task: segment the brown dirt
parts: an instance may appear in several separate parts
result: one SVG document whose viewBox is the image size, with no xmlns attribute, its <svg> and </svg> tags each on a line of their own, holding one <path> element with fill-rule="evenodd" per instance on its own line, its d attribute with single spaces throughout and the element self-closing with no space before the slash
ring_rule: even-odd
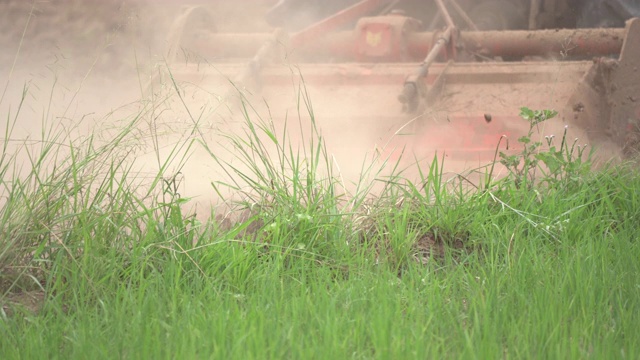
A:
<svg viewBox="0 0 640 360">
<path fill-rule="evenodd" d="M 13 316 L 21 311 L 30 314 L 37 314 L 41 309 L 44 303 L 46 294 L 42 291 L 27 291 L 23 292 L 13 293 L 7 295 L 2 306 L 2 310 L 8 317 Z"/>
</svg>

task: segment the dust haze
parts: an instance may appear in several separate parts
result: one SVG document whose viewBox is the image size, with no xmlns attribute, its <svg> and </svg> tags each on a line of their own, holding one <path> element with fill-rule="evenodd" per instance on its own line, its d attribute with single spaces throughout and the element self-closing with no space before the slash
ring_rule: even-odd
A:
<svg viewBox="0 0 640 360">
<path fill-rule="evenodd" d="M 0 2 L 0 35 L 3 50 L 0 54 L 0 82 L 3 93 L 0 103 L 3 131 L 16 120 L 10 136 L 10 149 L 16 149 L 28 143 L 36 151 L 41 148 L 43 133 L 63 132 L 69 140 L 94 134 L 98 140 L 106 142 L 139 115 L 143 117 L 131 137 L 145 143 L 133 146 L 139 165 L 140 176 L 157 174 L 167 150 L 179 143 L 188 140 L 188 131 L 192 125 L 183 112 L 170 113 L 160 103 L 157 110 L 149 110 L 148 87 L 166 60 L 167 40 L 172 23 L 183 5 L 201 2 L 159 1 L 137 0 L 133 1 L 67 0 L 37 1 L 12 0 Z M 213 192 L 209 184 L 212 180 L 203 170 L 211 156 L 195 151 L 182 171 L 183 177 L 181 191 L 183 196 L 194 196 L 198 204 L 207 204 Z M 208 1 L 213 12 L 219 15 L 217 26 L 220 30 L 249 31 L 242 24 L 253 24 L 252 14 L 229 7 L 229 1 Z M 180 164 L 174 164 L 166 169 L 167 176 L 177 172 Z M 22 154 L 24 166 L 28 166 L 29 161 L 27 154 Z M 152 144 L 153 135 L 160 139 L 161 145 Z"/>
<path fill-rule="evenodd" d="M 156 83 L 158 74 L 165 63 L 172 24 L 183 5 L 206 4 L 214 16 L 216 30 L 221 33 L 269 33 L 274 30 L 264 22 L 264 15 L 274 1 L 254 1 L 252 6 L 235 6 L 234 2 L 224 0 L 198 1 L 134 1 L 62 0 L 40 1 L 9 0 L 0 2 L 3 50 L 0 54 L 0 84 L 7 89 L 0 104 L 4 124 L 16 111 L 25 90 L 27 94 L 12 139 L 39 139 L 43 124 L 64 127 L 72 137 L 96 133 L 105 140 L 139 113 L 144 118 L 137 129 L 138 139 L 149 143 L 137 147 L 136 152 L 141 174 L 156 174 L 164 158 L 171 153 L 172 146 L 190 138 L 194 119 L 186 113 L 180 101 L 173 99 L 157 106 L 149 103 L 149 85 Z M 330 157 L 345 182 L 357 181 L 364 165 L 375 156 L 389 157 L 393 161 L 404 151 L 402 167 L 412 168 L 414 162 L 426 169 L 436 153 L 445 156 L 446 171 L 457 172 L 483 165 L 490 161 L 499 137 L 487 140 L 487 147 L 472 153 L 464 152 L 464 136 L 477 137 L 475 127 L 492 129 L 482 119 L 466 110 L 464 101 L 491 103 L 494 93 L 480 91 L 477 97 L 430 110 L 418 116 L 403 114 L 396 99 L 400 86 L 358 85 L 307 86 L 296 76 L 298 71 L 304 75 L 308 67 L 287 63 L 278 66 L 292 74 L 290 84 L 262 84 L 262 90 L 251 93 L 250 98 L 256 116 L 273 120 L 276 127 L 282 130 L 286 118 L 290 137 L 309 136 L 310 117 L 300 93 L 308 92 L 319 131 L 326 143 Z M 193 87 L 199 94 L 185 94 L 186 106 L 198 119 L 199 136 L 210 142 L 211 149 L 221 149 L 221 133 L 238 130 L 242 115 L 236 107 L 220 104 L 220 95 L 229 90 L 224 80 L 209 88 Z M 210 154 L 194 146 L 184 163 L 171 164 L 166 171 L 180 173 L 181 195 L 193 197 L 198 211 L 205 211 L 215 197 L 210 184 L 220 175 Z M 447 126 L 446 109 L 465 119 L 471 128 L 463 134 Z M 198 68 L 211 77 L 220 69 L 209 64 L 222 59 L 200 59 Z M 355 71 L 339 63 L 325 65 L 337 73 Z M 505 130 L 515 135 L 527 129 L 524 122 Z M 550 125 L 544 132 L 560 134 L 563 124 Z M 524 93 L 515 107 L 541 105 L 527 103 Z M 371 65 L 354 70 L 363 74 L 377 70 Z M 432 121 L 421 129 L 419 123 L 426 118 Z M 152 135 L 162 137 L 161 143 L 153 143 Z M 577 136 L 587 138 L 586 134 L 577 132 Z M 248 59 L 237 59 L 243 65 Z M 299 138 L 293 144 L 304 144 Z M 417 175 L 416 169 L 407 173 Z"/>
</svg>

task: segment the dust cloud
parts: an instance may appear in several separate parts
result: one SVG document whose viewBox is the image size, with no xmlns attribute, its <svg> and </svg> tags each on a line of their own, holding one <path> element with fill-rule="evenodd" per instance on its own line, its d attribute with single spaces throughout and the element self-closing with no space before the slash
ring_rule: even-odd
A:
<svg viewBox="0 0 640 360">
<path fill-rule="evenodd" d="M 166 66 L 168 46 L 172 24 L 185 6 L 206 5 L 214 17 L 215 24 L 209 24 L 222 32 L 238 32 L 271 31 L 262 18 L 272 1 L 255 1 L 255 6 L 247 7 L 221 0 L 203 1 L 160 1 L 150 0 L 112 1 L 90 0 L 58 0 L 44 1 L 0 0 L 0 40 L 3 50 L 0 54 L 0 70 L 2 130 L 10 128 L 8 152 L 27 146 L 33 154 L 44 148 L 44 136 L 63 133 L 62 148 L 75 139 L 94 135 L 98 142 L 108 142 L 128 125 L 135 122 L 131 137 L 136 144 L 130 144 L 140 178 L 153 177 L 163 166 L 166 177 L 175 177 L 179 180 L 181 196 L 194 197 L 195 211 L 206 213 L 215 193 L 210 184 L 216 180 L 216 170 L 210 154 L 196 146 L 180 147 L 193 139 L 194 120 L 176 98 L 166 99 L 173 90 L 164 83 L 164 93 L 152 98 L 150 88 Z M 220 134 L 229 131 L 221 121 L 228 114 L 218 115 L 213 107 L 198 126 L 200 131 L 217 133 L 198 135 L 211 142 L 210 148 L 219 148 Z M 28 167 L 31 160 L 23 150 L 19 158 L 20 166 Z M 193 99 L 187 106 L 196 110 L 204 106 Z M 176 159 L 171 164 L 164 163 L 170 157 Z"/>
<path fill-rule="evenodd" d="M 171 25 L 184 6 L 198 4 L 204 1 L 117 1 L 75 0 L 29 1 L 16 0 L 1 2 L 2 43 L 4 50 L 0 58 L 0 84 L 7 85 L 0 106 L 3 116 L 3 129 L 11 122 L 22 103 L 11 137 L 13 144 L 20 144 L 28 138 L 37 144 L 43 132 L 62 129 L 70 139 L 96 134 L 98 139 L 108 140 L 138 115 L 146 117 L 135 130 L 140 134 L 135 138 L 149 142 L 135 149 L 141 176 L 156 174 L 177 145 L 190 140 L 194 120 L 176 99 L 156 100 L 158 104 L 149 105 L 148 89 L 165 63 Z M 178 160 L 167 167 L 167 177 L 180 173 L 181 195 L 195 197 L 195 203 L 204 208 L 214 194 L 210 184 L 218 175 L 210 154 L 193 146 L 185 163 Z M 320 131 L 329 145 L 346 156 L 350 162 L 340 162 L 340 169 L 351 177 L 356 176 L 369 151 L 376 144 L 366 142 L 368 125 L 358 129 L 352 124 L 323 124 Z M 229 1 L 209 1 L 206 6 L 215 17 L 213 26 L 220 32 L 272 32 L 262 17 L 273 1 L 256 1 L 253 7 L 239 7 Z M 242 118 L 239 109 L 217 113 L 220 106 L 193 94 L 185 107 L 197 112 L 206 105 L 211 106 L 198 126 L 200 130 L 211 134 L 200 134 L 214 150 L 220 148 L 221 134 L 239 128 Z M 289 132 L 295 138 L 304 131 L 309 137 L 308 113 L 304 108 L 298 121 L 297 89 L 292 85 L 280 107 L 271 107 L 274 118 L 290 117 Z M 250 101 L 258 103 L 255 116 L 267 117 L 262 106 L 269 102 L 268 96 L 257 95 Z M 346 126 L 351 128 L 344 139 L 340 135 Z M 347 113 L 356 111 L 356 106 L 339 110 Z M 220 88 L 207 89 L 206 93 L 224 91 Z M 293 139 L 293 146 L 301 145 L 301 141 Z M 158 143 L 154 143 L 153 136 L 161 137 Z M 320 93 L 310 90 L 312 98 Z"/>
<path fill-rule="evenodd" d="M 155 174 L 178 144 L 197 138 L 208 143 L 211 151 L 224 157 L 233 156 L 223 144 L 225 131 L 241 131 L 242 114 L 239 107 L 221 102 L 221 97 L 229 87 L 227 78 L 212 80 L 223 72 L 214 62 L 234 63 L 226 59 L 202 59 L 194 66 L 176 64 L 174 75 L 178 78 L 184 69 L 191 79 L 181 91 L 182 99 L 149 98 L 149 87 L 154 84 L 172 93 L 172 82 L 158 83 L 158 76 L 165 68 L 171 26 L 184 5 L 206 4 L 214 19 L 213 27 L 220 33 L 269 33 L 274 30 L 265 23 L 264 14 L 275 1 L 257 0 L 249 6 L 224 0 L 162 1 L 143 0 L 129 1 L 69 0 L 33 1 L 1 1 L 0 21 L 3 51 L 0 55 L 0 84 L 7 87 L 0 104 L 4 130 L 8 114 L 15 114 L 25 90 L 27 95 L 12 135 L 14 139 L 38 138 L 43 124 L 67 128 L 70 138 L 95 133 L 106 140 L 135 117 L 140 116 L 136 139 L 147 143 L 138 145 L 135 153 L 141 174 Z M 294 146 L 303 145 L 310 134 L 311 117 L 304 101 L 304 94 L 308 92 L 318 130 L 326 144 L 331 164 L 346 183 L 358 181 L 363 170 L 374 157 L 390 160 L 389 168 L 405 153 L 398 167 L 407 169 L 408 176 L 418 176 L 416 164 L 426 169 L 435 156 L 444 156 L 447 171 L 454 173 L 484 165 L 491 160 L 498 140 L 504 130 L 515 136 L 526 130 L 525 124 L 503 128 L 499 118 L 492 124 L 485 124 L 480 115 L 458 104 L 457 117 L 463 119 L 462 128 L 449 126 L 445 109 L 431 109 L 417 116 L 403 113 L 397 99 L 399 86 L 365 85 L 305 85 L 298 75 L 314 72 L 312 68 L 286 62 L 275 66 L 290 77 L 281 85 L 263 84 L 263 89 L 248 96 L 253 107 L 249 115 L 273 121 L 279 133 L 286 125 Z M 195 212 L 206 213 L 215 199 L 211 182 L 222 176 L 209 152 L 195 146 L 184 150 L 185 158 L 166 167 L 167 176 L 179 175 L 181 196 L 194 197 Z M 466 151 L 464 147 L 478 139 L 478 128 L 487 129 L 487 140 L 480 151 Z M 342 74 L 355 70 L 340 64 L 326 64 L 322 69 Z M 366 74 L 381 69 L 372 64 L 355 69 L 357 74 Z M 483 98 L 467 99 L 490 105 L 495 93 L 487 91 Z M 517 116 L 517 106 L 528 104 L 519 103 L 501 109 Z M 232 73 L 223 75 L 231 77 L 243 66 L 231 67 Z M 389 169 L 380 172 L 374 171 L 369 175 L 386 175 Z M 247 59 L 239 59 L 237 64 L 245 64 Z M 497 91 L 510 92 L 509 87 Z M 535 91 L 549 91 L 547 87 Z"/>
</svg>

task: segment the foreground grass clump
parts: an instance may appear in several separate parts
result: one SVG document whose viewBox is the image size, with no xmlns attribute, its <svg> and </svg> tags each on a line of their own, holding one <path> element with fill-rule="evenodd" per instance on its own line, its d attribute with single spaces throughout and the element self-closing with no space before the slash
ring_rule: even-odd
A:
<svg viewBox="0 0 640 360">
<path fill-rule="evenodd" d="M 99 147 L 89 139 L 66 148 L 64 161 L 45 168 L 51 150 L 41 150 L 32 162 L 32 172 L 2 183 L 6 198 L 0 213 L 3 312 L 0 321 L 0 350 L 3 358 L 161 358 L 442 358 L 637 358 L 640 354 L 640 338 L 637 333 L 640 316 L 640 250 L 635 232 L 640 224 L 640 178 L 633 168 L 621 166 L 583 175 L 568 186 L 530 187 L 509 179 L 471 190 L 446 183 L 437 157 L 417 183 L 403 179 L 400 174 L 378 179 L 383 187 L 374 199 L 365 180 L 350 194 L 334 174 L 321 138 L 316 131 L 301 151 L 267 122 L 246 118 L 244 137 L 229 136 L 228 150 L 237 155 L 235 162 L 227 160 L 209 143 L 201 142 L 229 177 L 214 184 L 220 195 L 229 187 L 244 195 L 245 216 L 231 223 L 212 220 L 204 225 L 181 211 L 185 202 L 164 173 L 164 165 L 142 194 L 127 162 L 124 144 L 130 129 Z M 32 310 L 21 305 L 20 295 L 38 293 L 45 299 Z M 5 156 L 2 168 L 7 175 L 17 160 Z"/>
</svg>

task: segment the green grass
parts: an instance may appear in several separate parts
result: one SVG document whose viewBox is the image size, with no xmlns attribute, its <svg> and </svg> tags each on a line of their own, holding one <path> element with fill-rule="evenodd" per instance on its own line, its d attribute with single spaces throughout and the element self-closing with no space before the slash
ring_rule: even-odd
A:
<svg viewBox="0 0 640 360">
<path fill-rule="evenodd" d="M 640 357 L 640 249 L 636 232 L 640 225 L 640 178 L 633 166 L 617 165 L 549 186 L 522 187 L 511 177 L 476 188 L 445 180 L 438 157 L 416 182 L 406 180 L 399 169 L 384 177 L 378 166 L 365 164 L 361 181 L 351 188 L 338 177 L 312 120 L 309 137 L 299 149 L 268 120 L 259 119 L 245 103 L 243 135 L 224 134 L 232 160 L 198 134 L 200 119 L 193 119 L 192 136 L 175 146 L 169 159 L 159 161 L 159 172 L 141 180 L 130 161 L 135 156 L 137 127 L 153 110 L 146 106 L 126 120 L 121 132 L 105 141 L 67 138 L 64 131 L 51 128 L 33 147 L 25 142 L 16 148 L 9 139 L 19 113 L 8 119 L 0 160 L 2 203 L 0 210 L 0 280 L 3 308 L 0 320 L 0 353 L 3 358 L 385 358 L 557 358 L 632 359 Z M 176 191 L 176 178 L 168 175 L 169 164 L 198 145 L 206 150 L 225 175 L 213 180 L 212 192 L 241 194 L 238 210 L 249 209 L 239 221 L 224 224 L 213 217 L 204 224 L 182 211 L 190 202 Z M 14 299 L 29 293 L 43 293 L 45 301 L 33 309 Z M 27 156 L 26 171 L 15 171 Z M 301 104 L 311 105 L 303 90 Z M 374 193 L 368 178 L 377 178 Z M 397 166 L 378 159 L 386 168 Z"/>
</svg>

